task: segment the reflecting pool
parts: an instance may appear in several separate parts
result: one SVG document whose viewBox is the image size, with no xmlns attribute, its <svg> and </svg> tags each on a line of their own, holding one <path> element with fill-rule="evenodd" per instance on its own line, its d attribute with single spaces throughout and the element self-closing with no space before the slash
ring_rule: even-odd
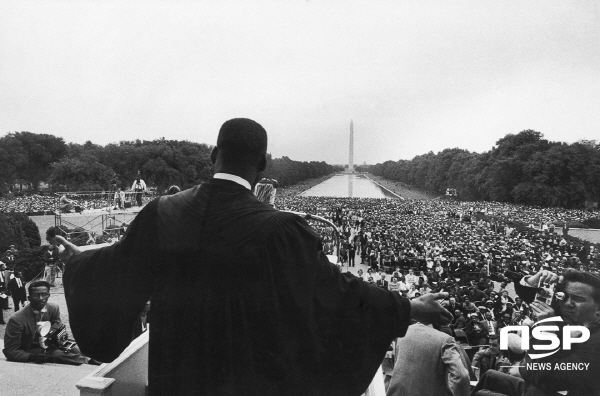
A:
<svg viewBox="0 0 600 396">
<path fill-rule="evenodd" d="M 397 196 L 375 183 L 362 174 L 337 174 L 321 183 L 300 194 L 302 196 L 319 196 L 342 197 L 373 198 L 397 198 Z"/>
</svg>

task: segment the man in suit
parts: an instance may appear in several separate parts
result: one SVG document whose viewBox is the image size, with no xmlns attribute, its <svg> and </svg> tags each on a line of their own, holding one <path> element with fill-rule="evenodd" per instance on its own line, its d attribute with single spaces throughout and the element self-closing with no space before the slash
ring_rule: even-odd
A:
<svg viewBox="0 0 600 396">
<path fill-rule="evenodd" d="M 474 346 L 478 345 L 482 345 L 486 344 L 488 337 L 487 329 L 481 324 L 476 313 L 471 313 L 468 317 L 469 319 L 465 328 L 465 332 L 468 338 L 470 345 Z"/>
<path fill-rule="evenodd" d="M 463 309 L 462 305 L 456 302 L 456 298 L 454 297 L 449 297 L 449 299 L 447 303 L 443 304 L 447 310 L 451 311 L 449 312 L 454 312 L 457 310 L 463 311 L 461 310 Z"/>
<path fill-rule="evenodd" d="M 21 362 L 50 363 L 59 363 L 77 365 L 84 363 L 84 359 L 76 345 L 68 353 L 56 347 L 44 345 L 36 323 L 48 321 L 52 325 L 61 324 L 60 311 L 58 305 L 48 301 L 50 294 L 50 284 L 45 281 L 34 281 L 29 286 L 29 304 L 23 309 L 13 314 L 9 320 L 5 330 L 3 352 L 8 361 Z"/>
<path fill-rule="evenodd" d="M 499 340 L 499 335 L 495 335 L 490 337 L 489 342 L 489 347 L 481 350 L 477 351 L 473 357 L 472 366 L 480 369 L 480 375 L 482 375 L 489 370 L 495 370 L 500 357 Z"/>
<path fill-rule="evenodd" d="M 462 329 L 466 328 L 467 320 L 461 311 L 458 308 L 454 310 L 454 318 L 452 322 L 449 326 L 452 329 Z"/>
<path fill-rule="evenodd" d="M 479 322 L 482 326 L 487 332 L 490 339 L 494 336 L 498 336 L 499 332 L 498 331 L 498 324 L 493 318 L 492 312 L 488 310 L 485 313 L 485 318 Z"/>
<path fill-rule="evenodd" d="M 0 313 L 2 313 L 2 310 L 8 310 L 9 308 L 7 292 L 7 287 L 9 279 L 8 277 L 10 272 L 6 270 L 6 266 L 4 262 L 0 261 Z M 4 319 L 0 317 L 0 323 L 4 323 Z"/>
<path fill-rule="evenodd" d="M 469 396 L 470 384 L 470 378 L 468 358 L 461 346 L 450 336 L 429 326 L 419 323 L 410 326 L 405 337 L 397 339 L 395 347 L 396 360 L 387 394 L 389 396 L 433 395 L 450 396 Z"/>
<path fill-rule="evenodd" d="M 8 288 L 11 294 L 13 300 L 15 312 L 18 311 L 21 305 L 24 307 L 27 300 L 27 295 L 24 282 L 22 279 L 22 272 L 17 270 L 16 276 L 9 280 Z"/>
<path fill-rule="evenodd" d="M 390 289 L 389 288 L 389 283 L 386 279 L 386 277 L 385 273 L 382 273 L 380 279 L 376 282 L 378 286 L 386 290 Z"/>
<path fill-rule="evenodd" d="M 136 217 L 122 240 L 108 247 L 88 246 L 80 249 L 61 237 L 55 237 L 65 248 L 62 257 L 66 265 L 64 285 L 73 333 L 85 354 L 104 362 L 114 360 L 131 341 L 131 329 L 146 302 L 152 297 L 152 327 L 149 352 L 149 394 L 262 395 L 358 395 L 366 389 L 382 361 L 392 340 L 405 334 L 410 319 L 449 322 L 451 315 L 435 300 L 446 297 L 444 293 L 435 293 L 410 301 L 397 293 L 363 282 L 329 262 L 322 248 L 321 240 L 302 218 L 291 213 L 281 212 L 257 199 L 252 192 L 267 164 L 267 135 L 261 125 L 249 119 L 233 119 L 223 124 L 211 155 L 216 174 L 209 181 L 175 195 L 164 196 L 147 204 Z"/>
</svg>

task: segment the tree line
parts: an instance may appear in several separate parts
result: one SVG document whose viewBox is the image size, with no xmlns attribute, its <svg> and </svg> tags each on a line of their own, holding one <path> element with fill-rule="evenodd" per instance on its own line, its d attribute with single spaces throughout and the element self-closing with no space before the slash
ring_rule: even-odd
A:
<svg viewBox="0 0 600 396">
<path fill-rule="evenodd" d="M 208 179 L 214 174 L 210 156 L 213 146 L 194 142 L 160 139 L 149 141 L 141 140 L 123 141 L 102 146 L 88 141 L 84 144 L 66 143 L 62 138 L 47 134 L 39 134 L 28 132 L 7 133 L 0 140 L 0 192 L 17 191 L 37 192 L 41 183 L 47 183 L 50 191 L 102 191 L 107 189 L 115 177 L 119 180 L 122 188 L 129 188 L 139 171 L 148 186 L 155 186 L 159 192 L 174 184 L 186 189 Z M 267 170 L 263 173 L 265 177 L 277 179 L 281 186 L 291 185 L 306 179 L 320 177 L 343 169 L 320 162 L 305 162 L 295 161 L 285 157 L 274 159 L 268 154 Z"/>
<path fill-rule="evenodd" d="M 388 161 L 371 166 L 357 167 L 358 171 L 369 171 L 377 175 L 393 180 L 417 186 L 430 192 L 443 194 L 447 188 L 456 188 L 459 199 L 473 201 L 481 200 L 567 208 L 582 208 L 589 202 L 600 202 L 600 144 L 596 141 L 582 140 L 572 144 L 547 141 L 542 133 L 532 130 L 526 130 L 516 134 L 509 134 L 499 140 L 489 152 L 477 153 L 457 148 L 446 149 L 436 154 L 432 152 L 415 157 L 411 160 Z"/>
</svg>

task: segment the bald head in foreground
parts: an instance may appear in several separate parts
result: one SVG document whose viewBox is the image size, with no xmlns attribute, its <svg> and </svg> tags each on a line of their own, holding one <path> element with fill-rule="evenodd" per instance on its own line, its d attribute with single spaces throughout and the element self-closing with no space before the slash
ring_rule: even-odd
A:
<svg viewBox="0 0 600 396">
<path fill-rule="evenodd" d="M 215 171 L 213 178 L 189 190 L 154 200 L 138 214 L 122 240 L 114 245 L 84 252 L 61 238 L 66 266 L 64 283 L 73 334 L 86 355 L 105 362 L 114 360 L 131 341 L 131 328 L 147 301 L 152 299 L 149 359 L 149 395 L 359 395 L 367 388 L 393 339 L 404 335 L 412 317 L 424 323 L 449 322 L 451 315 L 437 301 L 444 294 L 433 294 L 410 301 L 393 292 L 360 281 L 327 261 L 318 235 L 299 216 L 277 210 L 257 199 L 251 191 L 266 166 L 267 132 L 253 120 L 238 118 L 224 123 L 211 156 Z"/>
</svg>

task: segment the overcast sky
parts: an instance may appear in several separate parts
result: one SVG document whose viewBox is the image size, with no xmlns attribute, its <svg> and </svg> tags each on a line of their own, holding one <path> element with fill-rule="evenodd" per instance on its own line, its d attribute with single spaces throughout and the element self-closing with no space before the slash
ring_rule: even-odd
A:
<svg viewBox="0 0 600 396">
<path fill-rule="evenodd" d="M 350 119 L 354 121 L 356 163 L 409 159 L 417 155 L 457 147 L 477 152 L 489 151 L 499 138 L 530 128 L 542 132 L 547 139 L 572 143 L 580 139 L 600 139 L 600 2 L 595 0 L 485 1 L 399 1 L 176 1 L 0 1 L 0 134 L 18 131 L 54 134 L 68 142 L 105 144 L 124 140 L 165 138 L 215 144 L 218 129 L 227 118 L 249 117 L 264 125 L 269 134 L 269 150 L 274 157 L 347 163 Z"/>
</svg>

